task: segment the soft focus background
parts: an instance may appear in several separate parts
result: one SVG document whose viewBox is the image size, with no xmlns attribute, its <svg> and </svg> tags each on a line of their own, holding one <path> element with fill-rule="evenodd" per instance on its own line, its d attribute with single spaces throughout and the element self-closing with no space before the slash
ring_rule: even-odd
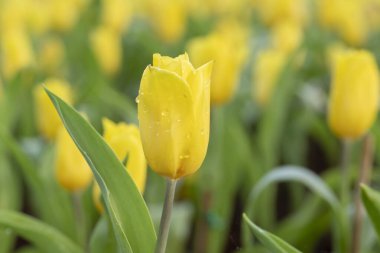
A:
<svg viewBox="0 0 380 253">
<path fill-rule="evenodd" d="M 69 198 L 72 194 L 59 184 L 54 172 L 57 165 L 55 111 L 49 111 L 50 102 L 38 96 L 41 84 L 52 85 L 52 90 L 79 110 L 99 132 L 103 134 L 102 119 L 137 124 L 136 99 L 143 70 L 152 62 L 152 54 L 157 53 L 174 57 L 186 52 L 196 68 L 213 59 L 210 145 L 205 162 L 197 173 L 182 180 L 178 184 L 168 249 L 169 253 L 192 252 L 202 253 L 239 252 L 268 252 L 258 244 L 249 249 L 244 245 L 244 224 L 240 215 L 247 210 L 252 210 L 248 214 L 255 223 L 277 235 L 304 252 L 333 252 L 333 215 L 328 205 L 319 197 L 300 184 L 293 182 L 273 184 L 265 190 L 254 206 L 250 206 L 250 193 L 267 172 L 278 166 L 288 164 L 302 166 L 320 175 L 324 182 L 337 192 L 339 188 L 340 143 L 328 127 L 326 113 L 332 71 L 339 54 L 350 48 L 362 48 L 370 51 L 380 60 L 380 0 L 91 0 L 0 0 L 0 208 L 20 211 L 33 216 L 54 227 L 75 241 L 89 242 L 91 252 L 103 252 L 92 239 L 95 226 L 103 221 L 93 202 L 91 185 L 85 188 L 79 198 Z M 149 169 L 144 196 L 156 224 L 159 224 L 166 182 Z M 0 226 L 0 252 L 42 252 L 7 228 Z M 380 248 L 371 224 L 364 216 L 362 234 L 361 252 L 379 252 Z M 360 164 L 363 142 L 359 140 L 353 143 L 352 156 L 349 165 L 353 190 Z M 82 206 L 82 238 L 78 240 L 73 219 L 73 204 Z M 373 188 L 380 187 L 379 161 L 380 153 L 375 151 L 371 180 Z M 376 121 L 365 140 L 380 145 L 380 122 Z M 107 229 L 99 230 L 103 239 L 112 236 Z M 59 91 L 63 85 L 69 91 Z"/>
</svg>

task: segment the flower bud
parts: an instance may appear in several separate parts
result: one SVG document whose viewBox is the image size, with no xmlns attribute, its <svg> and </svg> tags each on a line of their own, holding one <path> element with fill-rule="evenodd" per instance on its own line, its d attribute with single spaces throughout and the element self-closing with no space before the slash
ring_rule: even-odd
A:
<svg viewBox="0 0 380 253">
<path fill-rule="evenodd" d="M 107 119 L 103 119 L 103 124 L 104 132 L 103 137 L 120 161 L 128 160 L 125 166 L 140 192 L 143 193 L 145 188 L 147 164 L 144 154 L 139 131 L 135 125 L 122 123 L 117 124 Z M 100 201 L 100 188 L 96 183 L 94 186 L 93 193 L 95 204 L 98 210 L 102 211 L 103 207 Z"/>
<path fill-rule="evenodd" d="M 60 185 L 69 191 L 75 191 L 82 190 L 88 186 L 91 181 L 92 177 L 92 172 L 84 158 L 65 128 L 62 126 L 59 131 L 57 136 L 56 143 L 56 156 L 55 163 L 56 173 L 56 177 Z"/>
<path fill-rule="evenodd" d="M 335 64 L 329 102 L 328 115 L 328 123 L 333 132 L 339 137 L 345 139 L 355 139 L 365 134 L 372 125 L 377 115 L 379 95 L 379 81 L 378 70 L 375 59 L 369 52 L 362 50 L 351 50 L 340 56 Z"/>
<path fill-rule="evenodd" d="M 138 98 L 138 114 L 141 136 L 145 155 L 151 168 L 160 175 L 175 179 L 191 174 L 198 170 L 202 163 L 206 154 L 209 138 L 210 108 L 210 87 L 211 63 L 206 64 L 195 70 L 189 60 L 187 54 L 181 55 L 176 58 L 167 57 L 156 54 L 153 57 L 153 66 L 148 66 L 143 73 Z"/>
<path fill-rule="evenodd" d="M 35 88 L 34 95 L 36 115 L 37 127 L 42 135 L 48 139 L 54 139 L 56 136 L 59 129 L 61 128 L 62 124 L 61 120 L 51 101 L 41 85 L 40 85 Z M 45 87 L 56 94 L 61 98 L 68 104 L 72 104 L 72 92 L 69 84 L 62 80 L 56 79 L 50 79 L 43 83 Z"/>
</svg>

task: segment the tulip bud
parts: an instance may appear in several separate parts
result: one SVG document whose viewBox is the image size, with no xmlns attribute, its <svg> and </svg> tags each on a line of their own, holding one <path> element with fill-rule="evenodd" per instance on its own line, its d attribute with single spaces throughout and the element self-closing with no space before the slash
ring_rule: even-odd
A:
<svg viewBox="0 0 380 253">
<path fill-rule="evenodd" d="M 57 137 L 56 144 L 56 156 L 55 163 L 56 173 L 56 177 L 60 185 L 69 191 L 76 191 L 81 190 L 88 186 L 91 181 L 92 177 L 92 172 L 84 158 L 72 139 L 63 126 L 59 130 Z"/>
<path fill-rule="evenodd" d="M 108 119 L 104 119 L 103 122 L 104 133 L 103 136 L 105 140 L 114 152 L 117 157 L 121 161 L 127 160 L 126 169 L 132 178 L 140 192 L 143 193 L 145 187 L 147 166 L 146 161 L 144 154 L 139 131 L 135 125 L 122 123 L 116 124 Z M 99 211 L 104 210 L 100 201 L 100 189 L 98 185 L 94 185 L 93 193 L 95 204 Z"/>
<path fill-rule="evenodd" d="M 292 52 L 299 47 L 303 39 L 303 32 L 302 27 L 298 24 L 294 22 L 282 22 L 273 27 L 272 36 L 273 43 L 275 48 L 283 51 L 286 53 L 290 53 Z"/>
<path fill-rule="evenodd" d="M 187 54 L 181 55 L 176 58 L 167 57 L 157 54 L 153 55 L 153 66 L 148 66 L 145 70 L 142 77 L 138 99 L 138 114 L 141 136 L 145 155 L 151 168 L 160 175 L 175 179 L 191 174 L 198 170 L 206 155 L 209 137 L 210 109 L 210 87 L 211 63 L 206 64 L 195 70 L 189 60 Z"/>
<path fill-rule="evenodd" d="M 75 0 L 64 0 L 66 1 L 58 0 L 50 0 L 52 1 L 49 3 L 51 10 L 49 11 L 53 14 L 51 14 L 51 18 L 52 26 L 59 31 L 67 32 L 68 31 L 74 26 L 77 21 L 79 17 L 80 11 L 79 7 Z"/>
<path fill-rule="evenodd" d="M 259 54 L 255 63 L 253 66 L 253 83 L 252 81 L 253 90 L 252 88 L 253 95 L 259 105 L 264 107 L 269 101 L 271 97 L 276 84 L 278 81 L 279 76 L 284 66 L 286 59 L 286 55 L 283 51 L 269 49 L 264 51 Z"/>
<path fill-rule="evenodd" d="M 328 123 L 333 132 L 339 137 L 345 139 L 354 139 L 359 137 L 366 133 L 372 125 L 377 115 L 379 95 L 379 83 L 378 70 L 375 59 L 369 52 L 362 50 L 351 50 L 340 56 L 335 65 L 334 70 L 329 102 L 328 115 Z"/>
<path fill-rule="evenodd" d="M 231 29 L 221 29 L 205 37 L 193 39 L 188 45 L 188 49 L 190 57 L 195 66 L 200 66 L 213 59 L 213 67 L 211 91 L 211 105 L 218 105 L 226 103 L 233 97 L 239 81 L 239 77 L 248 52 L 246 41 L 246 31 L 236 26 L 231 25 Z"/>
<path fill-rule="evenodd" d="M 121 33 L 124 28 L 128 26 L 132 19 L 132 4 L 130 1 L 120 0 L 102 0 L 102 21 L 104 25 L 113 29 L 117 33 Z"/>
<path fill-rule="evenodd" d="M 94 31 L 91 36 L 91 45 L 96 58 L 101 68 L 106 74 L 111 75 L 115 74 L 119 69 L 121 64 L 122 58 L 122 49 L 121 40 L 118 34 L 110 28 L 105 26 L 101 26 Z"/>
<path fill-rule="evenodd" d="M 39 56 L 39 63 L 42 69 L 49 73 L 55 73 L 60 67 L 64 59 L 65 53 L 65 51 L 63 43 L 57 38 L 52 37 L 43 42 L 41 50 Z"/>
<path fill-rule="evenodd" d="M 13 29 L 7 29 L 1 37 L 1 53 L 2 51 L 4 77 L 7 79 L 13 78 L 19 71 L 27 67 L 31 66 L 34 60 L 34 57 L 30 41 L 26 33 L 23 29 L 19 28 Z"/>
<path fill-rule="evenodd" d="M 40 85 L 35 88 L 34 95 L 36 113 L 37 119 L 37 126 L 40 132 L 45 138 L 50 139 L 54 139 L 62 125 L 60 118 L 51 101 L 41 85 Z M 72 104 L 72 92 L 69 84 L 62 80 L 56 79 L 49 79 L 44 83 L 45 87 L 56 94 L 63 99 L 66 103 Z"/>
</svg>

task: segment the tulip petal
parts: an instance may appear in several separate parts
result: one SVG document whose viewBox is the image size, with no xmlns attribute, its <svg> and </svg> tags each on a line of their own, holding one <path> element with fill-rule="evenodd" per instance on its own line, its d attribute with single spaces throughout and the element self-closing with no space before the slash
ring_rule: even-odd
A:
<svg viewBox="0 0 380 253">
<path fill-rule="evenodd" d="M 193 97 L 188 83 L 177 74 L 164 69 L 148 66 L 145 70 L 142 78 L 138 100 L 139 101 L 138 112 L 141 136 L 145 154 L 152 169 L 158 173 L 172 178 L 176 178 L 177 171 L 182 169 L 182 163 L 188 156 L 184 147 L 189 147 L 188 143 L 191 141 L 191 134 L 195 120 L 194 121 Z M 163 154 L 162 149 L 168 151 Z"/>
</svg>

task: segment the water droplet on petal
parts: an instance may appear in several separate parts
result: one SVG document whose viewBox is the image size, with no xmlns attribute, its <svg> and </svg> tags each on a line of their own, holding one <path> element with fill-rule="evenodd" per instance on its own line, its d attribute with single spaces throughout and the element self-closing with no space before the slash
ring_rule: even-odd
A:
<svg viewBox="0 0 380 253">
<path fill-rule="evenodd" d="M 139 97 L 138 95 L 135 100 L 136 103 L 138 104 L 140 102 Z"/>
</svg>

